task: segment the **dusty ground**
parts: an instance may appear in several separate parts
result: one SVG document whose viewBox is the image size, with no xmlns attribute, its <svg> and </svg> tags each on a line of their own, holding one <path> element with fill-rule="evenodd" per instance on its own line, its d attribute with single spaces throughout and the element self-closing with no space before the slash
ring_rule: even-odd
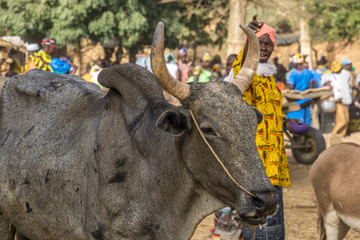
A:
<svg viewBox="0 0 360 240">
<path fill-rule="evenodd" d="M 288 154 L 290 171 L 293 186 L 289 188 L 284 188 L 284 206 L 285 218 L 286 240 L 315 240 L 319 239 L 319 232 L 317 226 L 317 205 L 315 196 L 312 189 L 309 177 L 309 172 L 310 166 L 300 164 L 296 162 L 290 154 Z M 191 240 L 206 240 L 213 239 L 209 236 L 210 232 L 210 228 L 213 227 L 213 216 L 209 216 L 201 222 Z M 348 240 L 353 240 L 360 239 L 360 234 L 350 229 L 350 231 L 345 239 Z"/>
</svg>

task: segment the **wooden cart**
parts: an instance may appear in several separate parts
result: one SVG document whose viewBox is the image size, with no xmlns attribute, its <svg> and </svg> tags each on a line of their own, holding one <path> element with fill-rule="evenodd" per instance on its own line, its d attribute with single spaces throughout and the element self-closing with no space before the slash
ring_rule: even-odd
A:
<svg viewBox="0 0 360 240">
<path fill-rule="evenodd" d="M 304 164 L 312 164 L 317 158 L 321 152 L 325 150 L 326 146 L 325 141 L 321 132 L 314 128 L 310 127 L 308 131 L 304 134 L 300 136 L 297 136 L 289 132 L 285 127 L 284 132 L 287 137 L 285 141 L 285 148 L 291 149 L 294 157 L 297 162 Z M 282 107 L 284 114 L 291 112 L 297 111 L 303 108 L 305 108 L 313 104 L 315 104 L 332 96 L 332 89 L 325 87 L 323 88 L 309 89 L 305 91 L 291 90 L 287 89 L 282 91 L 283 101 Z M 305 99 L 311 99 L 306 102 L 301 104 L 297 104 L 296 101 Z M 304 120 L 306 117 L 306 110 L 305 112 Z"/>
</svg>

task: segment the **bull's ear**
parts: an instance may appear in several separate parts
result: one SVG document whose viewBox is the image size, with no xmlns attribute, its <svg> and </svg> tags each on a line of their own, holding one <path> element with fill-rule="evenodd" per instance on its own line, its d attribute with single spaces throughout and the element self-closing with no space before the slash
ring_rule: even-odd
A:
<svg viewBox="0 0 360 240">
<path fill-rule="evenodd" d="M 262 122 L 263 118 L 263 114 L 255 107 L 253 107 L 254 110 L 257 116 L 258 124 L 260 124 Z"/>
<path fill-rule="evenodd" d="M 177 110 L 172 109 L 164 112 L 159 118 L 156 123 L 156 126 L 161 129 L 174 135 L 180 135 L 186 130 L 187 126 L 187 119 L 185 115 Z"/>
</svg>

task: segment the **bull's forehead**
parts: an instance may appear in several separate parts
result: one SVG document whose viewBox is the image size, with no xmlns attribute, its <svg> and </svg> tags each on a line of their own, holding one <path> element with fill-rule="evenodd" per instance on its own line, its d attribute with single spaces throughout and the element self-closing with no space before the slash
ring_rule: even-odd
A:
<svg viewBox="0 0 360 240">
<path fill-rule="evenodd" d="M 233 84 L 226 82 L 220 82 L 218 83 L 196 83 L 191 86 L 191 95 L 183 102 L 184 106 L 192 110 L 198 119 L 208 119 L 212 123 L 224 122 L 224 119 L 229 119 L 233 120 L 237 119 L 237 121 L 229 121 L 229 124 L 241 124 L 245 122 L 249 125 L 257 125 L 257 120 L 255 111 L 252 108 L 242 97 L 241 91 Z"/>
<path fill-rule="evenodd" d="M 243 100 L 241 91 L 233 84 L 228 82 L 221 82 L 217 83 L 199 83 L 191 85 L 191 94 L 184 104 L 195 112 L 202 115 L 209 111 L 213 114 L 219 113 L 220 114 L 229 114 L 233 115 L 239 112 L 250 111 L 251 107 Z"/>
</svg>

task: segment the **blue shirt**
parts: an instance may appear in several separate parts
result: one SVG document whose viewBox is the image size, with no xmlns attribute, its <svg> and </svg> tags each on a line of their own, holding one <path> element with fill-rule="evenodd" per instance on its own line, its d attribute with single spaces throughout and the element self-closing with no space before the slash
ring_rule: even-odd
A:
<svg viewBox="0 0 360 240">
<path fill-rule="evenodd" d="M 310 82 L 315 80 L 314 76 L 312 72 L 306 68 L 305 69 L 300 71 L 295 69 L 292 71 L 290 75 L 287 83 L 291 85 L 294 85 L 294 90 L 304 91 L 310 88 Z M 311 125 L 310 118 L 310 107 L 308 107 L 297 111 L 286 114 L 287 118 L 295 118 L 300 120 L 304 123 Z M 302 99 L 304 100 L 299 100 L 295 103 L 300 104 L 301 104 L 310 100 L 311 99 Z"/>
<path fill-rule="evenodd" d="M 289 77 L 287 84 L 294 85 L 294 90 L 297 90 L 304 91 L 310 88 L 310 82 L 315 80 L 313 73 L 308 69 L 306 67 L 305 69 L 300 71 L 295 69 L 292 71 Z"/>
</svg>

